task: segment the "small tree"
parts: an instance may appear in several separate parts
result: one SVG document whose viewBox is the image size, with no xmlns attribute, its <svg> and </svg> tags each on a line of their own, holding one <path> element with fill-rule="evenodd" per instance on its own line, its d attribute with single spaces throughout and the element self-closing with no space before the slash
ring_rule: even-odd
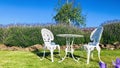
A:
<svg viewBox="0 0 120 68">
<path fill-rule="evenodd" d="M 56 9 L 57 14 L 53 17 L 57 23 L 62 23 L 70 25 L 72 24 L 73 25 L 78 25 L 79 26 L 80 25 L 85 26 L 85 15 L 84 17 L 81 13 L 81 9 L 78 5 L 77 8 L 75 5 L 73 8 L 73 3 L 72 2 L 68 3 L 69 2 L 66 3 L 61 6 L 57 8 Z"/>
</svg>

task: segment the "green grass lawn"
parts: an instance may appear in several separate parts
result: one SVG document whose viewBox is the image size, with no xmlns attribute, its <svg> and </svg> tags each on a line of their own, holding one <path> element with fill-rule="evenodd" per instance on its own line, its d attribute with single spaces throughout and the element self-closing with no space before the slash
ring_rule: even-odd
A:
<svg viewBox="0 0 120 68">
<path fill-rule="evenodd" d="M 62 62 L 60 63 L 57 62 L 59 61 L 61 57 L 63 57 L 65 53 L 64 52 L 64 51 L 61 52 L 61 56 L 60 58 L 58 54 L 55 54 L 54 56 L 54 60 L 56 61 L 52 62 L 50 60 L 50 55 L 48 51 L 47 54 L 47 55 L 44 60 L 40 60 L 42 56 L 41 55 L 42 51 L 36 52 L 32 52 L 16 51 L 0 51 L 0 68 L 99 68 L 98 62 L 99 62 L 97 55 L 97 51 L 94 51 L 94 59 L 92 59 L 90 60 L 90 64 L 87 65 L 86 62 L 86 52 L 81 50 L 82 51 L 78 50 L 75 50 L 74 55 L 79 58 L 80 58 L 79 62 L 78 63 L 73 60 L 72 58 L 68 57 Z M 101 53 L 101 59 L 106 63 L 108 68 L 112 68 L 113 67 L 112 64 L 112 60 L 115 60 L 118 56 L 120 59 L 120 50 L 113 50 L 115 51 L 109 50 L 102 50 Z"/>
</svg>

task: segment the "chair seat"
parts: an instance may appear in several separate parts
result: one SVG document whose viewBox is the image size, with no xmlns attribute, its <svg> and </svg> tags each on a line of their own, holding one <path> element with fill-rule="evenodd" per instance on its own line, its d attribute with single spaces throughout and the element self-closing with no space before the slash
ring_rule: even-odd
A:
<svg viewBox="0 0 120 68">
<path fill-rule="evenodd" d="M 87 44 L 90 46 L 96 46 L 96 43 L 93 43 L 91 42 Z"/>
<path fill-rule="evenodd" d="M 51 42 L 51 45 L 56 45 L 55 42 Z"/>
</svg>

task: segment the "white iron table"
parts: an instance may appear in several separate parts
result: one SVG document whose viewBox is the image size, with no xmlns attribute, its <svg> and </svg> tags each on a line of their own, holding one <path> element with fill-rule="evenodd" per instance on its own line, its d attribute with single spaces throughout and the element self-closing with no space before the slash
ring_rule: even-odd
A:
<svg viewBox="0 0 120 68">
<path fill-rule="evenodd" d="M 79 61 L 75 59 L 73 55 L 74 50 L 73 47 L 74 38 L 77 37 L 83 37 L 83 35 L 71 34 L 58 34 L 57 36 L 61 37 L 65 37 L 66 39 L 66 47 L 65 51 L 66 53 L 64 57 L 65 58 L 61 58 L 63 59 L 58 62 L 62 62 L 66 57 L 69 51 L 69 53 L 71 53 L 73 59 L 78 62 Z M 72 39 L 72 40 L 69 39 L 73 38 Z"/>
</svg>

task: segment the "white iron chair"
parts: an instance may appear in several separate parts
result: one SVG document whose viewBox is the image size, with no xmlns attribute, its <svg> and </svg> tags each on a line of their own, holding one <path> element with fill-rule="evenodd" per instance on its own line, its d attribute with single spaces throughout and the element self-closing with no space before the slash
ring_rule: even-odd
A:
<svg viewBox="0 0 120 68">
<path fill-rule="evenodd" d="M 44 43 L 44 49 L 43 60 L 45 56 L 45 51 L 46 49 L 50 50 L 51 55 L 51 59 L 53 63 L 54 62 L 53 57 L 53 53 L 56 48 L 58 48 L 59 52 L 59 56 L 60 54 L 60 46 L 55 44 L 56 43 L 52 42 L 54 39 L 53 33 L 49 30 L 45 28 L 44 27 L 41 31 L 42 36 Z"/>
<path fill-rule="evenodd" d="M 102 35 L 103 29 L 103 27 L 101 26 L 99 27 L 94 30 L 93 31 L 90 36 L 90 40 L 93 42 L 91 42 L 86 45 L 84 45 L 84 47 L 87 52 L 87 64 L 89 64 L 90 56 L 90 54 L 93 59 L 93 53 L 90 52 L 94 50 L 95 47 L 97 49 L 98 53 L 98 57 L 101 62 L 102 62 L 100 58 L 100 51 L 101 49 L 99 45 L 100 40 Z"/>
</svg>

